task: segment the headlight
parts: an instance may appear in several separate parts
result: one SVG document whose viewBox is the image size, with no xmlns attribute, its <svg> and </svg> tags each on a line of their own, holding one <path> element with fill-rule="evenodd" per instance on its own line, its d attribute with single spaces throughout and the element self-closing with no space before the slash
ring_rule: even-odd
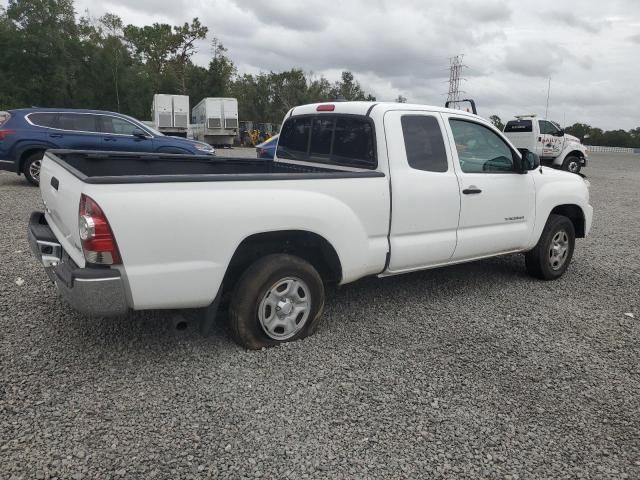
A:
<svg viewBox="0 0 640 480">
<path fill-rule="evenodd" d="M 215 149 L 210 145 L 202 143 L 198 143 L 194 145 L 197 150 L 208 153 L 215 153 Z"/>
</svg>

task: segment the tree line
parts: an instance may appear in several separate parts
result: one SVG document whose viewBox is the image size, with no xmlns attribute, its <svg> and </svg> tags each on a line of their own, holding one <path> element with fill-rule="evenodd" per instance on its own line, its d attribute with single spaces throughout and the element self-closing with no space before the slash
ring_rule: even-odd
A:
<svg viewBox="0 0 640 480">
<path fill-rule="evenodd" d="M 88 12 L 77 18 L 72 0 L 10 0 L 6 8 L 0 7 L 0 110 L 30 106 L 49 107 L 90 108 L 122 112 L 140 119 L 149 119 L 153 93 L 189 94 L 191 106 L 195 106 L 203 97 L 234 97 L 238 99 L 240 119 L 265 122 L 280 123 L 286 112 L 295 105 L 332 100 L 376 100 L 373 96 L 365 91 L 350 71 L 343 72 L 339 81 L 331 82 L 324 77 L 295 68 L 287 71 L 252 74 L 239 74 L 225 47 L 198 18 L 182 25 L 156 24 L 140 26 L 127 25 L 115 14 L 109 13 L 93 19 Z M 210 59 L 206 67 L 194 64 L 193 59 L 198 47 L 208 39 Z"/>
</svg>

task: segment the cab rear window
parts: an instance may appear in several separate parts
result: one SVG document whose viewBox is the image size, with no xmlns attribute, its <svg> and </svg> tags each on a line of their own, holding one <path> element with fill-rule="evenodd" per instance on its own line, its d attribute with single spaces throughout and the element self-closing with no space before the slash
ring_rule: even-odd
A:
<svg viewBox="0 0 640 480">
<path fill-rule="evenodd" d="M 532 132 L 532 120 L 517 120 L 515 121 L 508 121 L 504 129 L 504 133 L 513 132 Z"/>
<path fill-rule="evenodd" d="M 373 169 L 377 168 L 373 125 L 369 118 L 356 115 L 338 115 L 323 114 L 319 115 L 298 116 L 287 119 L 282 128 L 279 139 L 277 150 L 277 156 L 281 159 L 291 159 L 362 168 Z"/>
</svg>

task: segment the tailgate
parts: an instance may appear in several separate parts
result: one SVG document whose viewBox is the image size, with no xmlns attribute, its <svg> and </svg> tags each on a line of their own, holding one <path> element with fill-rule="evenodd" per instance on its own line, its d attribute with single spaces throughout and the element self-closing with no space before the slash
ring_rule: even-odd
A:
<svg viewBox="0 0 640 480">
<path fill-rule="evenodd" d="M 79 267 L 85 267 L 85 261 L 80 242 L 78 224 L 78 217 L 80 198 L 84 184 L 81 180 L 50 157 L 48 151 L 44 156 L 40 174 L 40 189 L 45 208 L 45 215 L 49 226 L 64 249 Z"/>
</svg>

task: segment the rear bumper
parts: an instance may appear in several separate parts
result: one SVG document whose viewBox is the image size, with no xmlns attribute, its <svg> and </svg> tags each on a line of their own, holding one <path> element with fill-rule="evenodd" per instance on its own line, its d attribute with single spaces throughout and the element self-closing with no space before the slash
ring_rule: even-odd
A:
<svg viewBox="0 0 640 480">
<path fill-rule="evenodd" d="M 30 217 L 28 229 L 28 238 L 31 249 L 35 256 L 43 265 L 47 274 L 54 283 L 63 299 L 74 309 L 84 314 L 94 316 L 111 316 L 125 314 L 129 309 L 126 299 L 124 282 L 119 271 L 111 268 L 81 268 L 77 266 L 64 250 L 49 227 L 43 212 L 33 212 Z"/>
</svg>

